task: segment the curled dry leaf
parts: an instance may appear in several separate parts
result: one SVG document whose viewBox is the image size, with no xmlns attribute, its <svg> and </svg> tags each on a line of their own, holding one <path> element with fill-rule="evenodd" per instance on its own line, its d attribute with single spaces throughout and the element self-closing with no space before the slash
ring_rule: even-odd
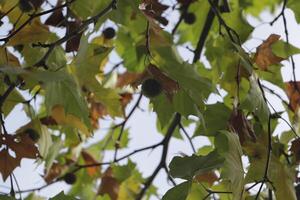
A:
<svg viewBox="0 0 300 200">
<path fill-rule="evenodd" d="M 230 130 L 238 134 L 241 145 L 248 141 L 256 142 L 256 136 L 251 126 L 251 125 L 244 115 L 242 111 L 243 110 L 236 109 L 235 108 L 231 114 L 228 125 Z"/>
<path fill-rule="evenodd" d="M 98 190 L 98 194 L 101 195 L 108 194 L 111 200 L 116 200 L 118 199 L 118 195 L 120 186 L 119 183 L 116 178 L 113 177 L 112 169 L 110 166 L 104 173 L 101 179 L 101 182 L 100 186 Z"/>
<path fill-rule="evenodd" d="M 92 155 L 91 155 L 87 152 L 83 150 L 81 153 L 83 159 L 86 165 L 94 164 L 97 163 L 97 162 Z M 98 167 L 100 166 L 96 166 L 94 167 L 90 167 L 86 168 L 87 172 L 89 176 L 94 177 L 98 172 L 100 168 Z"/>
<path fill-rule="evenodd" d="M 40 155 L 38 149 L 35 145 L 34 141 L 30 138 L 28 134 L 13 135 L 5 134 L 7 135 L 2 135 L 0 138 L 0 146 L 4 145 L 6 148 L 2 149 L 0 152 L 0 171 L 4 180 L 4 182 L 7 178 L 13 171 L 16 167 L 20 165 L 20 162 L 22 158 L 29 158 L 34 159 L 41 156 Z"/>
<path fill-rule="evenodd" d="M 292 107 L 293 111 L 295 111 L 297 110 L 300 104 L 300 81 L 294 82 L 295 81 L 291 81 L 286 83 L 286 92 L 289 99 L 291 109 Z"/>
<path fill-rule="evenodd" d="M 292 144 L 290 150 L 294 155 L 297 162 L 299 162 L 300 160 L 300 139 L 295 139 L 297 140 L 292 141 Z"/>
<path fill-rule="evenodd" d="M 273 53 L 271 48 L 272 44 L 279 40 L 280 36 L 275 34 L 271 34 L 267 39 L 267 40 L 263 42 L 259 47 L 258 45 L 257 51 L 254 57 L 254 62 L 258 65 L 259 69 L 267 71 L 269 66 L 274 64 L 278 64 L 285 59 L 277 56 Z"/>
</svg>

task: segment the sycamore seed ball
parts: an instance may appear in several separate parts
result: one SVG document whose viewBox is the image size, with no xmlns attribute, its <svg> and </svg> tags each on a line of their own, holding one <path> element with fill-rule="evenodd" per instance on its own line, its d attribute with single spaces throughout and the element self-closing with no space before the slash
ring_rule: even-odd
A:
<svg viewBox="0 0 300 200">
<path fill-rule="evenodd" d="M 103 34 L 105 39 L 110 39 L 114 38 L 116 33 L 115 34 L 115 30 L 111 27 L 106 28 L 104 31 L 103 29 Z"/>
<path fill-rule="evenodd" d="M 66 173 L 64 177 L 64 180 L 66 183 L 71 185 L 75 183 L 77 178 L 76 179 L 76 175 L 73 173 Z"/>
<path fill-rule="evenodd" d="M 147 97 L 151 98 L 157 96 L 161 93 L 162 89 L 162 85 L 155 79 L 151 78 L 147 79 L 142 83 L 142 94 L 146 96 Z"/>
<path fill-rule="evenodd" d="M 184 22 L 187 24 L 192 24 L 196 21 L 196 17 L 194 13 L 186 13 L 184 16 Z"/>
</svg>

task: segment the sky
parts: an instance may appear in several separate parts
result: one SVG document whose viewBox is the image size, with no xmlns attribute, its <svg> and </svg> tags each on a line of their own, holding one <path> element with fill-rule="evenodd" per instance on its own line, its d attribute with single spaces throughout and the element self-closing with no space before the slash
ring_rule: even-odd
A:
<svg viewBox="0 0 300 200">
<path fill-rule="evenodd" d="M 159 142 L 164 137 L 156 131 L 156 117 L 155 113 L 138 109 L 129 121 L 127 127 L 130 127 L 131 138 L 129 148 L 125 151 L 120 151 L 120 155 L 130 152 L 135 149 Z M 251 17 L 247 17 L 248 22 L 254 27 L 257 27 L 251 36 L 251 39 L 242 46 L 246 49 L 254 52 L 256 47 L 260 45 L 271 33 L 279 34 L 285 41 L 282 19 L 278 20 L 273 26 L 262 22 L 271 22 L 275 16 L 266 11 L 261 14 L 259 19 Z M 42 166 L 38 166 L 33 160 L 27 159 L 23 159 L 20 166 L 14 172 L 21 190 L 34 188 L 38 186 L 44 185 L 44 181 L 39 175 L 44 173 Z M 148 151 L 137 154 L 131 157 L 132 160 L 137 162 L 138 166 L 144 177 L 150 176 L 158 163 L 161 155 L 161 147 L 150 152 Z M 18 105 L 5 120 L 8 131 L 11 134 L 21 126 L 29 122 L 23 111 L 22 105 Z M 171 142 L 167 160 L 170 161 L 172 157 L 177 156 L 181 152 L 190 156 L 193 152 L 186 139 L 184 142 L 177 139 L 172 139 Z M 300 32 L 300 27 L 296 22 L 292 12 L 287 9 L 286 14 L 290 36 L 290 40 L 293 45 L 300 48 L 300 42 L 299 38 Z M 41 196 L 51 197 L 60 192 L 63 187 L 66 192 L 70 187 L 61 181 L 39 192 Z M 163 194 L 172 186 L 166 182 L 166 176 L 163 169 L 158 175 L 154 181 L 155 186 L 159 186 L 159 194 Z M 88 142 L 92 143 L 104 137 L 110 122 L 106 120 L 100 120 L 101 129 L 95 133 L 94 137 Z M 281 69 L 284 81 L 288 81 L 292 79 L 291 64 L 287 61 L 283 61 L 284 66 Z M 184 47 L 177 48 L 184 59 L 191 61 L 193 55 L 189 50 Z M 268 97 L 277 111 L 283 110 L 283 107 L 278 99 L 272 96 L 267 94 Z M 208 140 L 204 137 L 200 136 L 192 140 L 197 148 L 206 144 Z M 10 181 L 3 182 L 0 177 L 0 192 L 9 192 L 10 185 Z M 277 128 L 274 134 L 279 134 L 283 131 L 288 129 L 288 126 L 282 121 Z M 149 108 L 149 100 L 145 97 L 143 97 L 140 108 Z M 114 55 L 109 58 L 113 63 L 117 63 L 120 59 Z M 208 102 L 211 103 L 216 102 L 219 98 L 213 95 Z M 300 63 L 300 55 L 295 55 L 296 65 Z M 112 152 L 105 155 L 105 160 L 112 158 Z M 300 79 L 300 67 L 296 72 L 298 80 Z M 187 129 L 192 135 L 194 126 Z M 282 90 L 278 92 L 287 100 Z M 0 29 L 0 36 L 4 35 L 3 29 Z M 200 58 L 206 63 L 204 55 Z M 133 105 L 131 104 L 127 109 L 127 113 Z M 268 87 L 275 88 L 270 83 Z M 174 15 L 174 22 L 178 16 Z M 34 103 L 38 106 L 38 102 Z M 283 116 L 287 119 L 287 115 Z M 175 181 L 180 182 L 180 180 Z"/>
</svg>

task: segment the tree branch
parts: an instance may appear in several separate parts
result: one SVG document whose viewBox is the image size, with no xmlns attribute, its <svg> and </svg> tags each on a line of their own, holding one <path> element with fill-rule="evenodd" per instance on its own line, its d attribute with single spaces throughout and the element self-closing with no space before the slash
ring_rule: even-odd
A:
<svg viewBox="0 0 300 200">
<path fill-rule="evenodd" d="M 160 161 L 158 165 L 155 169 L 152 174 L 146 181 L 144 184 L 144 186 L 139 193 L 136 198 L 136 200 L 141 200 L 147 190 L 150 186 L 157 175 L 161 169 L 166 167 L 166 161 L 169 144 L 169 142 L 177 126 L 180 124 L 181 116 L 179 113 L 176 113 L 172 121 L 164 138 L 162 142 L 163 148 Z"/>
</svg>

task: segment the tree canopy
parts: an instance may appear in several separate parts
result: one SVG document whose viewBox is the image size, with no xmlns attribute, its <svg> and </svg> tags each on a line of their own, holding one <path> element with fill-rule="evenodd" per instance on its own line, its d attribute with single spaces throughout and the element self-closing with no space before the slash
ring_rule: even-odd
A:
<svg viewBox="0 0 300 200">
<path fill-rule="evenodd" d="M 70 184 L 70 190 L 64 193 L 61 188 L 57 188 L 57 195 L 50 200 L 70 199 L 99 200 L 131 200 L 152 199 L 175 200 L 218 199 L 224 200 L 261 199 L 295 200 L 299 198 L 300 125 L 300 83 L 297 79 L 295 55 L 300 53 L 300 49 L 290 43 L 290 32 L 286 12 L 293 12 L 295 20 L 300 24 L 300 0 L 292 0 L 107 0 L 0 0 L 1 35 L 0 40 L 0 173 L 4 182 L 10 182 L 9 192 L 1 192 L 0 199 L 15 199 L 38 200 L 46 198 L 35 193 L 59 182 Z M 136 118 L 135 114 L 138 109 L 156 114 L 156 128 L 163 135 L 160 142 L 147 141 L 149 145 L 141 147 L 130 146 L 131 129 L 127 122 Z M 13 171 L 20 166 L 23 159 L 33 159 L 44 169 L 42 176 L 44 183 L 33 188 L 20 188 Z M 253 39 L 253 32 L 258 28 L 249 25 L 250 16 L 271 27 L 278 22 L 285 34 L 279 35 L 274 32 L 261 40 L 255 49 L 248 50 L 245 44 Z M 144 176 L 130 156 L 161 148 L 161 152 L 150 176 Z M 30 122 L 10 133 L 6 127 L 7 117 L 11 115 L 18 116 L 19 112 L 25 113 Z M 190 155 L 184 152 L 172 157 L 170 163 L 168 152 L 173 140 L 183 140 L 190 146 L 194 153 Z M 152 184 L 161 172 L 165 173 L 171 188 L 163 194 L 158 193 L 159 185 Z M 96 132 L 101 129 L 103 119 L 111 124 L 102 138 L 89 142 Z M 291 69 L 292 75 L 288 81 L 283 81 L 282 68 L 284 64 Z M 273 20 L 265 22 L 260 17 L 264 11 L 273 14 Z M 207 138 L 207 145 L 194 145 L 197 137 Z M 279 121 L 285 123 L 290 130 L 278 130 Z M 272 99 L 280 103 L 282 110 L 277 110 Z M 148 98 L 149 105 L 141 108 L 141 102 Z M 104 154 L 108 152 L 114 152 L 110 160 Z M 22 111 L 13 109 L 18 105 L 22 105 Z M 192 55 L 192 59 L 188 59 L 186 54 Z M 189 52 L 182 53 L 179 48 Z"/>
</svg>

